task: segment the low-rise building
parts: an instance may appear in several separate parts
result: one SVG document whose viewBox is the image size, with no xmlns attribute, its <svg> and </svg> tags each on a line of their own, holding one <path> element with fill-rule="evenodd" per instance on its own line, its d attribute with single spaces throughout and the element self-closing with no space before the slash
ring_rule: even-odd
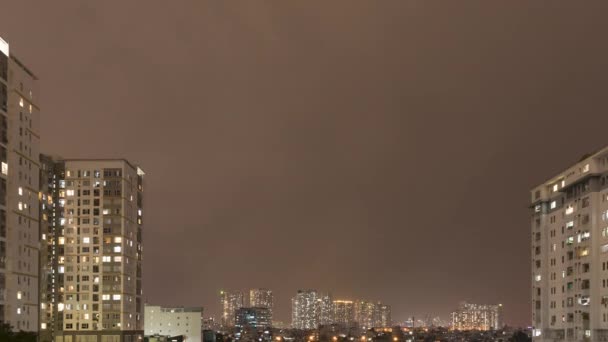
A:
<svg viewBox="0 0 608 342">
<path fill-rule="evenodd" d="M 202 319 L 203 307 L 166 307 L 147 305 L 146 303 L 144 318 L 144 332 L 145 336 L 184 336 L 186 341 L 191 342 L 201 342 Z"/>
</svg>

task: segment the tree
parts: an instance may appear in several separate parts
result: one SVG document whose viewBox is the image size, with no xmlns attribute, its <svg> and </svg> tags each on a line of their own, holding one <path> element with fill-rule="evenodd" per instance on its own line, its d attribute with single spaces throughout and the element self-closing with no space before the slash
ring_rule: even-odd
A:
<svg viewBox="0 0 608 342">
<path fill-rule="evenodd" d="M 32 332 L 18 331 L 20 332 L 14 332 L 9 324 L 3 323 L 0 326 L 0 341 L 13 342 L 36 342 L 37 338 L 36 334 Z"/>
<path fill-rule="evenodd" d="M 509 340 L 511 342 L 531 342 L 531 338 L 523 331 L 521 330 L 516 331 Z"/>
</svg>

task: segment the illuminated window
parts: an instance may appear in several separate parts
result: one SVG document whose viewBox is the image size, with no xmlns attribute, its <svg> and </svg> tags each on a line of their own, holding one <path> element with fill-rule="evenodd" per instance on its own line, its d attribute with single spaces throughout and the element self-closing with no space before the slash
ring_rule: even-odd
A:
<svg viewBox="0 0 608 342">
<path fill-rule="evenodd" d="M 19 187 L 18 189 L 18 193 L 19 195 L 23 195 L 23 191 L 22 187 Z"/>
<path fill-rule="evenodd" d="M 565 212 L 566 215 L 569 215 L 573 213 L 574 212 L 574 208 L 572 204 L 569 204 L 566 209 Z"/>
<path fill-rule="evenodd" d="M 583 168 L 583 171 L 584 173 L 589 171 L 590 170 L 590 166 L 589 164 L 585 164 Z"/>
<path fill-rule="evenodd" d="M 19 291 L 17 293 L 17 299 L 22 299 L 22 293 L 23 292 Z"/>
<path fill-rule="evenodd" d="M 8 164 L 6 162 L 2 162 L 1 165 L 1 170 L 2 174 L 7 175 L 8 173 Z"/>
<path fill-rule="evenodd" d="M 47 324 L 45 323 L 41 323 L 41 329 L 44 330 L 47 328 Z"/>
<path fill-rule="evenodd" d="M 555 209 L 557 205 L 557 202 L 556 201 L 552 201 L 550 205 L 551 210 L 552 209 Z"/>
<path fill-rule="evenodd" d="M 75 192 L 73 189 L 69 189 L 66 191 L 66 195 L 69 196 L 74 196 Z"/>
<path fill-rule="evenodd" d="M 122 238 L 117 236 L 117 237 L 114 238 L 114 242 L 116 243 L 120 243 L 122 242 Z"/>
<path fill-rule="evenodd" d="M 64 266 L 59 266 L 58 271 L 58 273 L 64 273 L 65 271 L 65 270 Z"/>
<path fill-rule="evenodd" d="M 19 314 L 19 316 L 22 312 L 21 308 L 17 308 L 17 314 Z"/>
<path fill-rule="evenodd" d="M 23 203 L 21 202 L 18 203 L 18 208 L 19 210 L 23 210 Z"/>
<path fill-rule="evenodd" d="M 85 244 L 89 244 L 90 242 L 90 237 L 83 237 L 82 242 Z"/>
<path fill-rule="evenodd" d="M 102 300 L 110 300 L 110 295 L 108 294 L 103 294 L 102 296 Z"/>
<path fill-rule="evenodd" d="M 574 221 L 570 221 L 566 223 L 566 228 L 569 229 L 573 228 L 574 226 Z"/>
<path fill-rule="evenodd" d="M 121 295 L 119 294 L 114 294 L 113 296 L 113 300 L 119 300 L 121 299 Z"/>
<path fill-rule="evenodd" d="M 558 190 L 558 184 L 557 183 L 553 185 L 553 192 L 557 192 Z"/>
<path fill-rule="evenodd" d="M 535 281 L 539 282 L 540 280 L 541 282 L 541 275 L 536 275 L 535 277 Z"/>
<path fill-rule="evenodd" d="M 121 246 L 115 246 L 114 248 L 114 252 L 116 253 L 120 253 L 121 251 Z"/>
<path fill-rule="evenodd" d="M 111 262 L 111 257 L 109 256 L 103 256 L 102 258 L 103 262 Z"/>
<path fill-rule="evenodd" d="M 23 98 L 20 98 L 20 99 L 19 103 L 20 107 L 24 107 L 24 102 Z"/>
<path fill-rule="evenodd" d="M 122 257 L 120 256 L 115 256 L 114 259 L 115 262 L 120 262 L 122 261 Z"/>
</svg>

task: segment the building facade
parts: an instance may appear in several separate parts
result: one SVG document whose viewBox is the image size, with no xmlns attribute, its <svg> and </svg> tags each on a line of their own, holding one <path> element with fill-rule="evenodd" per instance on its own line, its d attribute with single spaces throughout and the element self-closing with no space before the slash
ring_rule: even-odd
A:
<svg viewBox="0 0 608 342">
<path fill-rule="evenodd" d="M 37 77 L 9 51 L 9 45 L 0 37 L 0 322 L 11 324 L 14 330 L 39 331 L 39 279 L 38 275 L 39 261 L 39 207 L 38 203 L 39 181 L 39 163 L 38 158 L 40 141 L 39 126 L 40 110 L 37 102 L 39 95 Z"/>
<path fill-rule="evenodd" d="M 242 292 L 230 292 L 221 290 L 220 295 L 220 303 L 222 311 L 222 315 L 221 320 L 222 327 L 227 328 L 234 327 L 235 321 L 236 310 L 244 306 L 244 296 Z"/>
<path fill-rule="evenodd" d="M 346 328 L 351 328 L 356 326 L 355 319 L 355 302 L 348 300 L 334 300 L 333 303 L 334 323 L 342 326 Z"/>
<path fill-rule="evenodd" d="M 181 336 L 185 337 L 185 341 L 192 342 L 201 342 L 202 321 L 203 307 L 174 307 L 168 308 L 159 306 L 145 305 L 144 311 L 144 336 L 151 336 L 157 335 L 170 337 Z"/>
<path fill-rule="evenodd" d="M 454 311 L 451 315 L 452 321 L 451 326 L 453 330 L 478 330 L 482 331 L 495 330 L 502 328 L 502 304 L 494 305 L 472 304 L 470 303 L 462 302 L 459 306 L 458 310 Z"/>
<path fill-rule="evenodd" d="M 40 193 L 39 197 L 40 247 L 40 270 L 39 274 L 40 280 L 40 342 L 53 342 L 56 332 L 63 329 L 63 312 L 58 310 L 58 304 L 64 302 L 64 275 L 57 272 L 60 260 L 65 261 L 64 246 L 57 244 L 63 233 L 60 223 L 64 217 L 64 210 L 59 204 L 59 190 L 64 178 L 63 163 L 57 162 L 58 159 L 44 155 L 40 155 Z"/>
<path fill-rule="evenodd" d="M 354 319 L 362 329 L 369 329 L 375 327 L 379 327 L 376 322 L 378 315 L 378 308 L 376 303 L 366 301 L 362 300 L 358 300 L 354 302 Z"/>
<path fill-rule="evenodd" d="M 41 341 L 70 342 L 82 341 L 91 342 L 134 342 L 143 337 L 143 310 L 141 301 L 143 202 L 143 171 L 126 160 L 118 159 L 79 159 L 61 160 L 42 155 L 43 169 L 40 178 L 47 182 L 40 194 L 41 221 L 45 222 L 41 239 L 48 253 L 42 255 L 40 274 L 46 283 L 41 288 L 41 316 L 45 320 L 41 326 Z"/>
<path fill-rule="evenodd" d="M 318 325 L 328 325 L 333 324 L 334 320 L 334 316 L 333 299 L 330 293 L 319 293 L 318 295 L 317 302 L 318 306 L 317 310 L 318 318 Z"/>
<path fill-rule="evenodd" d="M 252 289 L 249 292 L 249 307 L 266 308 L 268 309 L 270 315 L 270 319 L 272 322 L 274 302 L 273 298 L 273 294 L 271 290 L 262 288 Z"/>
<path fill-rule="evenodd" d="M 376 303 L 376 307 L 374 317 L 374 327 L 384 327 L 384 328 L 392 326 L 391 307 L 392 306 L 380 303 Z"/>
<path fill-rule="evenodd" d="M 318 328 L 319 322 L 319 311 L 318 294 L 316 290 L 307 289 L 309 290 L 298 290 L 296 296 L 292 298 L 292 328 L 305 330 Z"/>
<path fill-rule="evenodd" d="M 257 329 L 263 329 L 271 327 L 271 317 L 270 310 L 265 307 L 243 307 L 236 310 L 235 317 L 235 325 L 237 328 L 244 329 L 250 328 Z"/>
<path fill-rule="evenodd" d="M 593 154 L 584 156 L 581 160 L 531 190 L 531 235 L 532 311 L 533 337 L 535 341 L 552 341 L 556 340 L 579 341 L 595 341 L 608 340 L 608 148 L 604 148 Z"/>
</svg>

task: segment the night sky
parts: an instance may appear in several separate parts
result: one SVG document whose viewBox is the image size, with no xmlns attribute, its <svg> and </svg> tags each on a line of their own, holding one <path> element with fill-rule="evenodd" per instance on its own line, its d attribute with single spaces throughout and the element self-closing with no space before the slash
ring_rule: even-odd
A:
<svg viewBox="0 0 608 342">
<path fill-rule="evenodd" d="M 273 288 L 278 319 L 290 323 L 290 299 L 299 287 L 329 290 L 338 298 L 363 298 L 391 303 L 396 322 L 412 315 L 447 315 L 461 300 L 504 304 L 507 323 L 526 326 L 530 321 L 529 189 L 578 160 L 580 156 L 608 144 L 608 83 L 608 2 L 378 1 L 48 1 L 0 1 L 0 35 L 10 43 L 12 51 L 41 78 L 42 151 L 66 157 L 124 157 L 141 165 L 146 172 L 144 295 L 150 304 L 204 306 L 207 314 L 218 315 L 218 289 Z"/>
</svg>

